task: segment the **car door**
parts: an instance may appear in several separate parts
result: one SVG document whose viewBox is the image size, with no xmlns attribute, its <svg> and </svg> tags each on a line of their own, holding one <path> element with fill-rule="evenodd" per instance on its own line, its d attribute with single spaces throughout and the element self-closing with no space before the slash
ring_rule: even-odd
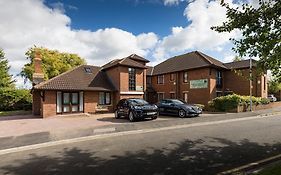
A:
<svg viewBox="0 0 281 175">
<path fill-rule="evenodd" d="M 166 114 L 166 109 L 167 105 L 166 100 L 161 100 L 159 103 L 158 107 L 159 109 L 159 113 L 162 114 Z"/>
<path fill-rule="evenodd" d="M 167 100 L 166 106 L 165 109 L 167 110 L 165 110 L 167 114 L 172 115 L 176 114 L 175 113 L 174 110 L 175 112 L 175 105 L 171 100 Z"/>
<path fill-rule="evenodd" d="M 128 116 L 130 111 L 130 105 L 128 100 L 125 100 L 123 105 L 123 109 L 124 115 Z"/>
</svg>

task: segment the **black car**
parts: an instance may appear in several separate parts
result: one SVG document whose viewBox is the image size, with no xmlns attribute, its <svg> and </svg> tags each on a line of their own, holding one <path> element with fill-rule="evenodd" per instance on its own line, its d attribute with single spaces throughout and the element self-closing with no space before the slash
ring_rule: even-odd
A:
<svg viewBox="0 0 281 175">
<path fill-rule="evenodd" d="M 174 99 L 165 99 L 161 100 L 157 106 L 158 106 L 160 115 L 176 115 L 182 118 L 188 116 L 198 116 L 202 113 L 202 109 L 194 105 L 191 105 L 184 102 L 180 100 Z"/>
<path fill-rule="evenodd" d="M 142 99 L 134 98 L 132 98 L 128 99 L 121 99 L 117 105 L 115 112 L 115 118 L 119 118 L 122 116 L 128 117 L 131 122 L 132 122 L 138 119 L 150 118 L 155 119 L 158 117 L 158 107 L 155 105 L 150 105 L 149 103 Z"/>
</svg>

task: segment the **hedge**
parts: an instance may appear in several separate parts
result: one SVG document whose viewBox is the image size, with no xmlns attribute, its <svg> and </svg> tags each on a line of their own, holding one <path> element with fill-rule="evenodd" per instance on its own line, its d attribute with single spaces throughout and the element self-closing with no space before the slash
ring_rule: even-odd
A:
<svg viewBox="0 0 281 175">
<path fill-rule="evenodd" d="M 1 88 L 3 89 L 0 89 L 0 110 L 2 111 L 21 110 L 31 110 L 32 106 L 32 96 L 30 92 L 30 90 L 22 89 L 5 88 Z"/>
<path fill-rule="evenodd" d="M 250 105 L 250 96 L 241 96 L 236 94 L 232 94 L 232 95 L 217 97 L 210 101 L 208 103 L 209 108 L 215 109 L 217 111 L 228 111 L 237 108 L 238 105 L 246 105 L 246 106 Z M 252 101 L 254 105 L 267 104 L 270 102 L 267 98 L 256 97 L 252 96 Z"/>
</svg>

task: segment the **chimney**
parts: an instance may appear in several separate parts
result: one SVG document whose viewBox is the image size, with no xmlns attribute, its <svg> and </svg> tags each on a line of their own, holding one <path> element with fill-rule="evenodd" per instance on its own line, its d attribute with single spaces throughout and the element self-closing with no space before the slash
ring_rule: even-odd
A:
<svg viewBox="0 0 281 175">
<path fill-rule="evenodd" d="M 34 73 L 32 78 L 33 80 L 32 79 L 33 86 L 38 84 L 44 81 L 44 75 L 42 69 L 42 62 L 40 54 L 37 51 L 35 54 L 35 57 L 33 61 L 34 61 Z"/>
</svg>

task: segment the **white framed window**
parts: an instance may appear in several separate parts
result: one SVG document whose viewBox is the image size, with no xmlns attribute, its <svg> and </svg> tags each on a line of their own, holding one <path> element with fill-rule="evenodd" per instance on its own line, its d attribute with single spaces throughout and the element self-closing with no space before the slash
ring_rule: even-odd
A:
<svg viewBox="0 0 281 175">
<path fill-rule="evenodd" d="M 157 78 L 157 84 L 164 84 L 164 75 L 158 75 Z"/>
<path fill-rule="evenodd" d="M 187 104 L 188 100 L 188 93 L 187 92 L 183 92 L 183 99 Z"/>
<path fill-rule="evenodd" d="M 158 95 L 158 101 L 160 101 L 164 99 L 164 92 L 160 92 L 156 94 Z"/>
<path fill-rule="evenodd" d="M 58 112 L 56 113 L 61 113 L 62 111 L 62 95 L 61 91 L 57 91 L 57 107 L 56 105 L 57 109 L 56 111 Z"/>
<path fill-rule="evenodd" d="M 84 104 L 84 92 L 82 91 L 80 92 L 79 93 L 79 101 L 80 99 L 79 105 L 79 109 L 81 113 L 84 109 L 83 110 Z"/>
<path fill-rule="evenodd" d="M 186 71 L 184 72 L 183 73 L 183 83 L 187 83 L 188 81 L 188 72 Z"/>
<path fill-rule="evenodd" d="M 99 105 L 110 105 L 111 103 L 111 93 L 109 92 L 99 92 Z"/>
</svg>

